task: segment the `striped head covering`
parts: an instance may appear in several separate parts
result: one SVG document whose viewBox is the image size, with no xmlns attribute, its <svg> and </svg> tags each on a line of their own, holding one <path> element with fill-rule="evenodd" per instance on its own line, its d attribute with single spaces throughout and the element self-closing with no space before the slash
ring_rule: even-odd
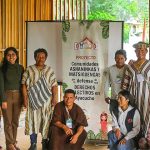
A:
<svg viewBox="0 0 150 150">
<path fill-rule="evenodd" d="M 149 46 L 149 44 L 144 42 L 140 42 L 136 43 L 132 46 L 136 49 L 140 49 L 143 48 L 147 49 Z"/>
</svg>

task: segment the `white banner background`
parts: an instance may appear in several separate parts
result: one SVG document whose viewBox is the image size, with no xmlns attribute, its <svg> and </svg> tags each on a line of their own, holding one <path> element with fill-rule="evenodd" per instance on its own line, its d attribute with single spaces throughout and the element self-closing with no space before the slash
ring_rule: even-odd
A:
<svg viewBox="0 0 150 150">
<path fill-rule="evenodd" d="M 86 114 L 88 118 L 88 122 L 89 126 L 88 125 L 87 130 L 91 130 L 95 132 L 96 133 L 98 133 L 100 128 L 100 114 L 104 111 L 108 112 L 107 111 L 108 109 L 106 103 L 105 104 L 102 88 L 103 84 L 102 83 L 102 76 L 104 68 L 107 66 L 108 46 L 108 39 L 106 39 L 102 38 L 102 27 L 101 27 L 99 22 L 96 21 L 92 23 L 92 24 L 88 30 L 86 29 L 86 25 L 79 25 L 79 22 L 71 22 L 70 26 L 70 30 L 67 34 L 66 32 L 67 38 L 67 42 L 63 42 L 62 46 L 63 56 L 63 82 L 67 83 L 68 87 L 66 88 L 70 88 L 75 89 L 78 98 L 76 101 L 77 105 L 78 104 L 84 109 Z M 77 50 L 75 46 L 77 43 L 79 47 L 79 49 Z M 87 66 L 90 64 L 96 64 L 93 66 Z M 97 47 L 92 46 L 92 44 L 96 46 Z M 88 70 L 90 71 L 85 71 Z"/>
<path fill-rule="evenodd" d="M 104 68 L 115 63 L 114 60 L 114 55 L 116 50 L 122 48 L 122 26 L 123 22 L 109 22 L 109 38 L 106 39 L 102 38 L 102 26 L 100 26 L 100 21 L 94 21 L 91 25 L 89 29 L 86 28 L 86 23 L 83 25 L 79 25 L 79 21 L 70 21 L 70 28 L 69 32 L 65 32 L 68 41 L 64 42 L 61 37 L 62 33 L 62 22 L 27 22 L 27 66 L 35 63 L 33 56 L 34 50 L 38 48 L 43 48 L 47 49 L 49 55 L 46 63 L 51 66 L 55 70 L 57 79 L 62 82 L 66 83 L 68 87 L 66 88 L 72 88 L 76 90 L 78 98 L 75 102 L 83 108 L 87 116 L 89 125 L 86 129 L 87 131 L 92 130 L 95 135 L 99 134 L 100 126 L 100 115 L 103 111 L 108 112 L 108 105 L 105 103 L 103 93 L 103 81 L 102 77 Z M 77 74 L 82 74 L 80 76 Z"/>
</svg>

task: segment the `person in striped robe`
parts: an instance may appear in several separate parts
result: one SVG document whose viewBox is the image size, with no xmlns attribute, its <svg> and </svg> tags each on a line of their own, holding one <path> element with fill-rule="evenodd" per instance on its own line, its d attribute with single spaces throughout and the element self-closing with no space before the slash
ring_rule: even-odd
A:
<svg viewBox="0 0 150 150">
<path fill-rule="evenodd" d="M 146 55 L 148 51 L 148 49 L 147 49 L 149 45 L 147 43 L 143 42 L 139 42 L 133 45 L 134 49 L 135 47 L 135 51 L 137 58 L 137 60 L 132 63 L 129 64 L 125 71 L 122 83 L 122 89 L 124 89 L 129 90 L 131 94 L 135 97 L 135 103 L 140 111 L 141 115 L 143 119 L 143 130 L 146 138 L 148 130 L 150 127 L 150 61 L 146 59 Z"/>
<path fill-rule="evenodd" d="M 54 106 L 56 104 L 57 100 L 57 82 L 54 71 L 53 70 L 51 67 L 46 65 L 45 63 L 47 56 L 48 55 L 46 50 L 41 48 L 40 48 L 36 50 L 35 49 L 34 56 L 36 63 L 26 68 L 26 70 L 23 75 L 22 82 L 22 88 L 24 101 L 24 105 L 27 109 L 25 123 L 25 133 L 26 135 L 30 135 L 31 145 L 29 149 L 27 150 L 37 150 L 37 146 L 36 145 L 37 141 L 37 137 L 38 133 L 41 133 L 42 137 L 42 150 L 47 150 L 46 145 L 48 136 L 49 126 L 51 120 L 52 112 L 52 106 Z M 52 94 L 47 102 L 40 108 L 34 111 L 30 105 L 28 95 L 28 89 L 34 85 L 44 73 L 46 80 L 48 84 L 48 88 L 51 90 Z"/>
</svg>

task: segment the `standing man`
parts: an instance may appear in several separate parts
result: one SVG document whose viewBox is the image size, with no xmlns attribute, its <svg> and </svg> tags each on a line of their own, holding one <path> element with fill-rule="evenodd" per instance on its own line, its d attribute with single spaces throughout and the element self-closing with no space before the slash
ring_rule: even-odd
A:
<svg viewBox="0 0 150 150">
<path fill-rule="evenodd" d="M 28 67 L 27 68 L 23 75 L 22 83 L 22 87 L 24 102 L 25 107 L 27 108 L 25 124 L 25 133 L 26 135 L 30 135 L 31 145 L 29 149 L 30 150 L 37 150 L 37 145 L 36 147 L 37 139 L 37 134 L 40 132 L 42 136 L 42 150 L 47 150 L 46 146 L 47 144 L 47 138 L 50 120 L 52 113 L 52 105 L 53 107 L 56 103 L 57 99 L 57 81 L 54 72 L 51 67 L 50 67 L 44 64 L 47 58 L 48 54 L 46 50 L 42 48 L 40 48 L 34 51 L 34 58 L 36 62 L 35 64 Z M 46 80 L 47 85 L 46 89 L 42 90 L 45 91 L 49 90 L 51 91 L 51 95 L 46 102 L 42 105 L 43 106 L 33 110 L 31 100 L 32 95 L 29 96 L 29 89 L 35 85 L 39 81 L 42 76 L 44 76 Z M 40 91 L 36 90 L 33 93 L 38 95 L 39 92 Z M 37 101 L 41 99 L 39 96 L 37 96 Z M 40 85 L 45 83 L 41 82 Z"/>
<path fill-rule="evenodd" d="M 119 50 L 117 50 L 115 54 L 115 60 L 116 64 L 112 65 L 113 66 L 108 67 L 104 73 L 105 77 L 104 88 L 104 94 L 106 103 L 110 104 L 110 113 L 112 113 L 112 109 L 114 109 L 117 98 L 118 93 L 121 91 L 121 84 L 123 76 L 124 71 L 127 66 L 125 63 L 126 59 L 127 59 L 126 55 L 126 51 L 121 49 Z M 109 90 L 110 86 L 111 87 L 111 91 L 110 91 Z M 111 92 L 111 96 L 110 97 L 110 93 L 109 92 Z"/>
<path fill-rule="evenodd" d="M 64 100 L 56 104 L 54 111 L 52 120 L 50 128 L 50 135 L 49 140 L 50 138 L 49 145 L 49 149 L 47 150 L 83 150 L 82 146 L 83 146 L 85 140 L 87 135 L 86 131 L 83 128 L 87 126 L 87 122 L 86 117 L 82 109 L 76 104 L 73 102 L 76 100 L 75 91 L 71 89 L 67 89 L 64 94 Z"/>
<path fill-rule="evenodd" d="M 134 96 L 136 101 L 135 102 L 137 105 L 142 117 L 143 117 L 143 129 L 146 137 L 150 123 L 150 61 L 146 59 L 146 55 L 148 51 L 147 49 L 149 45 L 147 43 L 143 42 L 139 42 L 133 45 L 134 49 L 135 47 L 135 51 L 137 58 L 137 60 L 132 63 L 126 68 L 123 80 L 122 87 L 124 89 L 125 89 L 129 90 L 132 95 Z"/>
</svg>

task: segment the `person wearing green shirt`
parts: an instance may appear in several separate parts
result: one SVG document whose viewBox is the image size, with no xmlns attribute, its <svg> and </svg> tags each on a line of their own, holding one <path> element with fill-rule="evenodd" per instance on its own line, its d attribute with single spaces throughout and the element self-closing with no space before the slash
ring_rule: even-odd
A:
<svg viewBox="0 0 150 150">
<path fill-rule="evenodd" d="M 2 92 L 4 88 L 4 84 L 3 75 L 0 69 L 0 129 L 1 127 L 1 111 L 2 99 L 3 101 L 2 94 L 3 96 Z M 2 146 L 0 144 L 0 150 L 2 150 Z M 4 107 L 3 109 L 5 109 Z"/>
<path fill-rule="evenodd" d="M 4 123 L 4 130 L 6 142 L 6 149 L 9 150 L 18 150 L 20 149 L 16 146 L 17 130 L 19 123 L 19 118 L 21 110 L 22 105 L 21 92 L 21 82 L 23 71 L 23 66 L 19 64 L 18 52 L 17 52 L 16 48 L 12 47 L 8 47 L 4 52 L 4 58 L 2 63 L 1 70 L 0 80 L 2 80 L 2 82 L 0 82 L 0 97 L 2 105 L 2 111 Z"/>
</svg>

